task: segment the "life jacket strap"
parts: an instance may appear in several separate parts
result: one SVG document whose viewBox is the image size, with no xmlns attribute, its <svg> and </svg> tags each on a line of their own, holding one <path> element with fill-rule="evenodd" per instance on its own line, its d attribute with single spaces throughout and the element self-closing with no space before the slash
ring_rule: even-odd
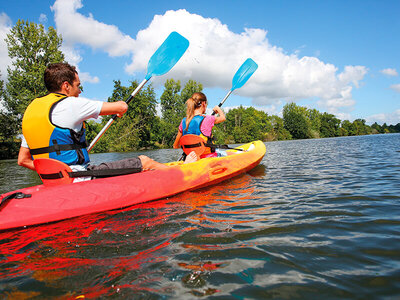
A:
<svg viewBox="0 0 400 300">
<path fill-rule="evenodd" d="M 78 171 L 72 172 L 68 172 L 68 175 L 72 178 L 91 176 L 91 177 L 100 178 L 110 177 L 117 176 L 132 174 L 141 172 L 143 170 L 140 168 L 121 168 L 119 169 L 114 169 L 94 170 Z"/>
<path fill-rule="evenodd" d="M 181 146 L 184 148 L 189 148 L 187 149 L 193 148 L 197 148 L 203 146 L 201 145 L 205 143 L 195 143 L 193 144 L 186 144 Z"/>
<path fill-rule="evenodd" d="M 246 152 L 246 151 L 240 148 L 235 148 L 227 146 L 229 145 L 223 144 L 219 145 L 213 144 L 205 143 L 205 146 L 208 147 L 216 149 L 218 148 L 219 149 L 229 149 L 233 150 L 242 151 Z"/>
<path fill-rule="evenodd" d="M 78 144 L 58 144 L 56 140 L 53 140 L 53 145 L 45 147 L 30 149 L 31 156 L 32 155 L 36 155 L 54 152 L 58 155 L 60 155 L 61 151 L 76 150 L 82 149 L 87 147 L 86 143 Z"/>
<path fill-rule="evenodd" d="M 69 178 L 88 177 L 102 178 L 109 177 L 124 175 L 141 172 L 141 168 L 124 168 L 122 169 L 115 169 L 95 170 L 77 171 L 73 172 L 69 172 L 65 173 L 67 174 Z M 53 173 L 39 173 L 39 175 L 42 179 L 49 180 L 56 179 L 60 179 L 65 177 L 62 171 L 59 172 Z"/>
<path fill-rule="evenodd" d="M 39 158 L 34 160 L 35 169 L 41 178 L 44 185 L 49 186 L 59 185 L 64 184 L 68 184 L 72 183 L 74 178 L 81 177 L 89 177 L 100 178 L 116 176 L 124 175 L 141 172 L 143 170 L 140 168 L 129 168 L 113 169 L 93 170 L 79 171 L 73 172 L 69 166 L 62 162 L 54 159 L 48 158 Z"/>
<path fill-rule="evenodd" d="M 206 148 L 205 146 L 205 142 L 203 138 L 197 135 L 190 134 L 186 134 L 181 137 L 179 142 L 183 150 L 186 154 L 188 154 L 193 151 L 197 154 L 196 155 L 200 157 L 204 152 Z"/>
</svg>

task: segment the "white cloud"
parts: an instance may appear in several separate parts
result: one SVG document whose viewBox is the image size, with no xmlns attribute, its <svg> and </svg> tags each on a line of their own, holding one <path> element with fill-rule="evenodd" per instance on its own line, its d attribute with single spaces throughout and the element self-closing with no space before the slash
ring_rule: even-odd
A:
<svg viewBox="0 0 400 300">
<path fill-rule="evenodd" d="M 61 49 L 65 55 L 67 61 L 77 67 L 82 59 L 79 49 L 79 45 L 85 45 L 89 46 L 93 49 L 99 49 L 104 51 L 111 56 L 131 55 L 132 50 L 135 42 L 131 37 L 120 32 L 116 26 L 102 23 L 94 19 L 93 15 L 85 16 L 76 11 L 83 7 L 81 0 L 57 0 L 51 8 L 54 12 L 54 16 L 57 30 L 63 37 L 63 44 Z M 99 77 L 93 76 L 88 73 L 80 73 L 80 77 L 83 82 L 99 83 Z"/>
<path fill-rule="evenodd" d="M 79 66 L 77 65 L 82 61 L 82 57 L 79 52 L 79 49 L 74 44 L 70 45 L 63 43 L 61 47 L 61 51 L 63 52 L 65 56 L 65 60 L 71 64 L 75 66 Z"/>
<path fill-rule="evenodd" d="M 382 73 L 389 76 L 398 76 L 398 74 L 396 70 L 397 69 L 391 68 L 386 68 L 388 69 L 384 69 L 380 71 Z"/>
<path fill-rule="evenodd" d="M 375 122 L 382 125 L 384 123 L 386 123 L 388 125 L 395 125 L 398 123 L 400 123 L 400 109 L 397 110 L 391 113 L 384 113 L 373 115 L 370 116 L 366 118 L 366 122 L 369 124 L 373 124 Z"/>
<path fill-rule="evenodd" d="M 400 84 L 394 84 L 390 86 L 391 89 L 395 91 L 400 93 Z"/>
<path fill-rule="evenodd" d="M 262 106 L 274 104 L 279 100 L 294 101 L 307 98 L 320 98 L 319 105 L 334 113 L 338 111 L 344 106 L 351 109 L 355 102 L 352 98 L 351 90 L 353 86 L 358 87 L 368 70 L 363 66 L 346 66 L 343 72 L 339 73 L 334 65 L 325 63 L 314 57 L 305 57 L 299 58 L 296 54 L 288 55 L 280 48 L 270 44 L 265 30 L 248 28 L 239 34 L 234 33 L 217 19 L 212 19 L 189 13 L 185 9 L 176 11 L 168 11 L 163 15 L 156 15 L 148 27 L 138 33 L 132 62 L 127 68 L 128 73 L 144 69 L 150 55 L 168 34 L 172 31 L 177 31 L 190 40 L 189 49 L 178 64 L 165 76 L 158 79 L 161 83 L 167 77 L 186 79 L 193 79 L 202 83 L 207 87 L 219 87 L 225 89 L 230 89 L 232 78 L 237 69 L 246 58 L 251 57 L 258 63 L 259 67 L 247 84 L 235 93 L 252 98 L 254 104 Z"/>
<path fill-rule="evenodd" d="M 352 97 L 352 87 L 357 88 L 367 72 L 367 68 L 363 66 L 346 66 L 341 73 L 333 64 L 326 63 L 315 57 L 299 57 L 298 53 L 286 54 L 284 50 L 269 43 L 266 30 L 254 28 L 245 28 L 243 32 L 238 34 L 230 31 L 227 25 L 221 23 L 218 19 L 206 18 L 196 14 L 192 14 L 185 10 L 168 11 L 161 15 L 155 15 L 148 27 L 138 32 L 135 40 L 122 32 L 115 26 L 102 23 L 96 20 L 93 15 L 84 16 L 77 11 L 83 6 L 81 0 L 57 0 L 52 7 L 58 32 L 62 34 L 69 57 L 75 62 L 81 61 L 78 45 L 86 45 L 106 52 L 111 56 L 130 55 L 132 60 L 125 68 L 129 74 L 146 71 L 148 60 L 171 31 L 177 31 L 190 41 L 189 49 L 173 69 L 166 75 L 152 79 L 156 86 L 162 84 L 166 78 L 174 78 L 183 81 L 190 79 L 200 82 L 207 88 L 217 87 L 230 90 L 233 75 L 246 58 L 250 57 L 258 63 L 259 68 L 245 85 L 234 93 L 253 99 L 253 103 L 260 106 L 276 105 L 278 101 L 297 101 L 303 99 L 319 99 L 318 104 L 329 112 L 337 114 L 343 110 L 350 111 L 355 103 Z"/>
<path fill-rule="evenodd" d="M 361 81 L 367 72 L 367 68 L 363 66 L 345 66 L 345 69 L 343 73 L 339 74 L 338 79 L 345 85 L 347 85 L 351 83 L 356 87 L 358 88 L 359 86 L 358 82 Z"/>
<path fill-rule="evenodd" d="M 44 23 L 46 23 L 48 19 L 47 18 L 46 14 L 42 14 L 44 13 L 40 14 L 39 18 L 39 22 L 43 24 Z"/>
<path fill-rule="evenodd" d="M 11 19 L 4 13 L 0 13 L 0 69 L 1 75 L 0 79 L 4 80 L 7 76 L 7 67 L 11 65 L 11 60 L 8 56 L 8 52 L 7 45 L 4 39 L 6 38 L 11 29 Z"/>
<path fill-rule="evenodd" d="M 78 69 L 79 77 L 80 81 L 83 83 L 87 82 L 92 83 L 99 83 L 100 81 L 100 79 L 96 76 L 92 76 L 87 72 L 80 72 Z"/>
<path fill-rule="evenodd" d="M 81 0 L 57 0 L 51 8 L 54 12 L 55 20 L 58 32 L 62 34 L 64 40 L 67 45 L 81 44 L 90 46 L 94 49 L 100 49 L 112 56 L 118 56 L 130 54 L 135 43 L 133 39 L 119 31 L 115 25 L 108 25 L 95 20 L 93 15 L 85 16 L 77 12 L 77 10 L 83 7 Z"/>
</svg>

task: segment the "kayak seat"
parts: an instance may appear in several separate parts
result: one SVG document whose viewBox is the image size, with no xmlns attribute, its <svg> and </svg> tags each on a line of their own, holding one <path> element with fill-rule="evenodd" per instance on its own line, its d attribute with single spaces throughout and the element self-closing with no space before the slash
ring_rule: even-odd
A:
<svg viewBox="0 0 400 300">
<path fill-rule="evenodd" d="M 190 152 L 194 151 L 199 158 L 204 152 L 206 148 L 204 139 L 197 135 L 192 134 L 188 134 L 181 137 L 180 142 L 181 147 L 187 156 Z"/>
<path fill-rule="evenodd" d="M 71 168 L 66 164 L 60 161 L 54 159 L 48 158 L 38 158 L 33 161 L 36 171 L 40 177 L 42 181 L 45 186 L 52 186 L 59 185 L 68 184 L 72 183 L 74 179 L 68 174 L 72 172 Z"/>
</svg>

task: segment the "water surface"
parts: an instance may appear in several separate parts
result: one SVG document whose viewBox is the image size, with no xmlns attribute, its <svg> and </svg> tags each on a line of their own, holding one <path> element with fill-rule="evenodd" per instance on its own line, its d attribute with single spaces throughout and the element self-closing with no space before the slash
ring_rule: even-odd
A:
<svg viewBox="0 0 400 300">
<path fill-rule="evenodd" d="M 51 224 L 0 233 L 0 299 L 74 299 L 78 297 L 112 299 L 359 299 L 394 299 L 400 296 L 400 134 L 381 135 L 327 139 L 288 141 L 266 143 L 267 153 L 261 164 L 250 172 L 213 186 L 125 209 L 84 216 Z M 16 166 L 16 160 L 0 161 L 0 193 L 41 182 L 34 173 Z M 140 152 L 165 163 L 177 159 L 181 153 L 173 149 Z M 113 160 L 131 156 L 139 153 L 93 154 L 92 161 Z"/>
</svg>

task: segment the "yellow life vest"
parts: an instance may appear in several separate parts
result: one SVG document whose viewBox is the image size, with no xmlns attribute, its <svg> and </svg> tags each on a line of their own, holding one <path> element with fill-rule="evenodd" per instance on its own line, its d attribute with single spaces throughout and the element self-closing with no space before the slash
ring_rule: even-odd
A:
<svg viewBox="0 0 400 300">
<path fill-rule="evenodd" d="M 46 96 L 34 99 L 26 110 L 22 122 L 22 131 L 29 147 L 33 159 L 40 158 L 51 158 L 59 160 L 69 165 L 80 164 L 85 164 L 89 162 L 89 157 L 86 148 L 87 146 L 85 138 L 85 127 L 80 132 L 76 132 L 72 129 L 59 127 L 53 124 L 51 120 L 51 112 L 55 104 L 67 98 L 65 94 L 51 93 Z"/>
</svg>

